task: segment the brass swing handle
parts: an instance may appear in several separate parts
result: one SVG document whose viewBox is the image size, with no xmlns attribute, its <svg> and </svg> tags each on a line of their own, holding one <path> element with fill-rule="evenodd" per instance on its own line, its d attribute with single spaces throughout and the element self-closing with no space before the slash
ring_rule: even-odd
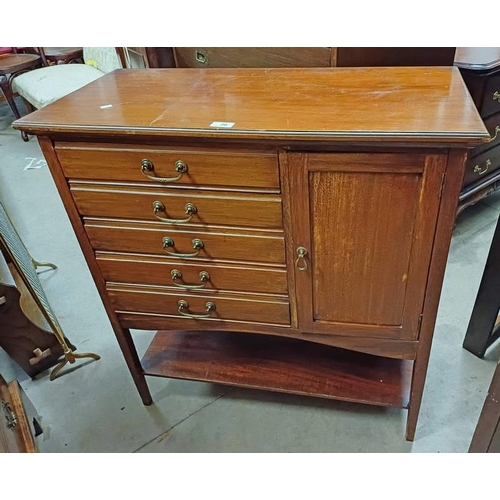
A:
<svg viewBox="0 0 500 500">
<path fill-rule="evenodd" d="M 299 271 L 306 271 L 308 267 L 305 257 L 308 253 L 306 248 L 302 247 L 298 247 L 296 251 L 297 253 L 297 258 L 295 262 L 295 265 Z"/>
<path fill-rule="evenodd" d="M 480 176 L 484 175 L 488 170 L 492 163 L 490 159 L 487 159 L 485 163 L 485 164 L 484 168 L 479 164 L 475 166 L 473 171 L 479 175 Z"/>
<path fill-rule="evenodd" d="M 162 241 L 162 245 L 165 252 L 171 256 L 181 258 L 185 258 L 196 257 L 199 253 L 204 247 L 204 243 L 200 239 L 196 238 L 192 240 L 193 249 L 196 251 L 192 253 L 179 253 L 168 250 L 170 248 L 174 248 L 175 244 L 173 239 L 169 237 L 164 237 Z"/>
<path fill-rule="evenodd" d="M 191 203 L 187 203 L 185 206 L 185 212 L 188 217 L 184 219 L 172 219 L 163 217 L 158 215 L 158 213 L 166 213 L 166 208 L 162 202 L 158 201 L 153 201 L 153 213 L 156 218 L 164 222 L 171 224 L 176 224 L 187 223 L 192 219 L 193 215 L 197 213 L 197 209 L 195 205 Z"/>
<path fill-rule="evenodd" d="M 500 131 L 500 125 L 496 126 L 494 131 L 495 133 L 493 137 L 491 137 L 489 142 L 492 142 L 496 140 L 498 135 Z"/>
<path fill-rule="evenodd" d="M 158 177 L 154 175 L 150 175 L 150 173 L 154 173 L 154 165 L 152 161 L 148 159 L 143 159 L 141 163 L 141 171 L 144 176 L 153 181 L 164 183 L 171 183 L 180 180 L 183 174 L 188 172 L 188 167 L 186 163 L 181 160 L 176 161 L 175 166 L 175 171 L 180 174 L 175 177 L 168 178 Z"/>
<path fill-rule="evenodd" d="M 14 430 L 17 425 L 18 421 L 17 416 L 11 408 L 9 404 L 10 403 L 4 402 L 6 401 L 1 400 L 1 406 L 4 413 L 7 428 L 11 430 Z"/>
<path fill-rule="evenodd" d="M 196 314 L 188 312 L 189 308 L 189 304 L 184 300 L 178 300 L 178 312 L 183 316 L 191 318 L 206 318 L 210 317 L 212 312 L 216 311 L 216 305 L 212 302 L 206 302 L 205 306 L 207 313 L 205 314 Z"/>
<path fill-rule="evenodd" d="M 174 285 L 180 288 L 187 289 L 200 289 L 205 287 L 207 283 L 210 279 L 209 273 L 205 271 L 201 271 L 199 274 L 200 280 L 202 283 L 198 285 L 189 285 L 182 283 L 175 282 L 182 279 L 182 274 L 179 270 L 175 269 L 171 271 L 171 275 L 172 281 Z"/>
</svg>

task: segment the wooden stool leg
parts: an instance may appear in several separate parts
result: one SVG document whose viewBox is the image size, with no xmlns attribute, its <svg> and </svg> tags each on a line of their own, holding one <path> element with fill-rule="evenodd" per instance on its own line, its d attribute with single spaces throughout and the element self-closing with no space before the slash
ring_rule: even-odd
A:
<svg viewBox="0 0 500 500">
<path fill-rule="evenodd" d="M 492 334 L 493 330 L 500 307 L 500 220 L 499 218 L 493 238 L 479 289 L 466 334 L 464 340 L 463 347 L 473 354 L 481 358 L 485 355 L 486 350 L 498 336 Z"/>
<path fill-rule="evenodd" d="M 0 87 L 15 117 L 19 119 L 21 116 L 15 102 L 11 87 L 7 78 L 1 75 L 0 80 Z"/>
<path fill-rule="evenodd" d="M 0 76 L 0 87 L 16 119 L 19 119 L 21 116 L 15 102 L 10 83 L 9 84 L 9 79 L 3 76 Z M 28 134 L 22 130 L 21 135 L 24 141 L 27 142 L 29 139 Z"/>
</svg>

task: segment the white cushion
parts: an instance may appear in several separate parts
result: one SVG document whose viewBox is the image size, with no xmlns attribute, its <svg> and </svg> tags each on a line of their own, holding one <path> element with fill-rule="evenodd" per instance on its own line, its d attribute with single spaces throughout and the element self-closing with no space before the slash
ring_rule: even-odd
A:
<svg viewBox="0 0 500 500">
<path fill-rule="evenodd" d="M 21 74 L 14 79 L 13 86 L 13 90 L 18 93 L 36 108 L 39 109 L 73 92 L 104 75 L 100 70 L 85 64 L 65 64 L 61 65 L 55 65 L 34 70 Z"/>
<path fill-rule="evenodd" d="M 94 67 L 105 73 L 111 72 L 117 69 L 122 69 L 122 65 L 119 58 L 115 47 L 83 47 L 83 55 L 85 63 Z"/>
</svg>

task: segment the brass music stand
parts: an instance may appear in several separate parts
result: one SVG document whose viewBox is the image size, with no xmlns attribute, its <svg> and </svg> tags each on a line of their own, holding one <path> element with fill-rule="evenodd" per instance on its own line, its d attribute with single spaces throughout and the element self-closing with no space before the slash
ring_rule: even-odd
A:
<svg viewBox="0 0 500 500">
<path fill-rule="evenodd" d="M 35 261 L 29 253 L 11 222 L 2 204 L 0 202 L 0 251 L 4 254 L 8 261 L 12 262 L 30 293 L 35 301 L 63 349 L 64 359 L 55 366 L 51 372 L 50 376 L 50 380 L 54 380 L 66 364 L 73 364 L 77 359 L 90 358 L 96 360 L 100 359 L 99 355 L 92 353 L 75 353 L 68 345 L 61 327 L 57 319 L 50 306 L 37 274 L 37 267 L 48 267 L 52 269 L 58 269 L 54 264 Z"/>
</svg>

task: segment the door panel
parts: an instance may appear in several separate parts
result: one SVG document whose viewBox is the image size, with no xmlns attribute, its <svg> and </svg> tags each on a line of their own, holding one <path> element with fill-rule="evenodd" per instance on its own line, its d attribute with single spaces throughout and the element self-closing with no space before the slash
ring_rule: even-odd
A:
<svg viewBox="0 0 500 500">
<path fill-rule="evenodd" d="M 309 252 L 294 270 L 298 303 L 299 326 L 303 331 L 384 338 L 417 339 L 419 318 L 421 313 L 440 196 L 440 189 L 446 163 L 446 155 L 368 154 L 314 154 L 290 153 L 287 160 L 290 190 L 290 204 L 294 249 L 302 246 Z"/>
<path fill-rule="evenodd" d="M 341 172 L 310 172 L 310 187 L 313 267 L 313 311 L 315 321 L 326 321 L 397 326 L 402 324 L 402 319 L 415 218 L 421 183 L 421 175 L 408 174 Z"/>
</svg>

